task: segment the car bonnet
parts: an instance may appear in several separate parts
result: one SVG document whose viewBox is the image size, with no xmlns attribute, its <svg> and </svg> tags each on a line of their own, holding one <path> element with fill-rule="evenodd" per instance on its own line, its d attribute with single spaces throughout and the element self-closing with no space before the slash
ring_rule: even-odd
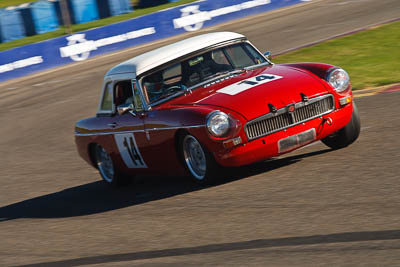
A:
<svg viewBox="0 0 400 267">
<path fill-rule="evenodd" d="M 251 120 L 270 112 L 271 105 L 278 109 L 303 100 L 302 97 L 311 98 L 328 93 L 328 90 L 324 83 L 319 78 L 312 74 L 301 70 L 283 66 L 274 65 L 249 71 L 215 80 L 196 89 L 191 93 L 173 100 L 170 104 L 175 105 L 205 105 L 234 111 L 239 113 L 248 120 Z"/>
</svg>

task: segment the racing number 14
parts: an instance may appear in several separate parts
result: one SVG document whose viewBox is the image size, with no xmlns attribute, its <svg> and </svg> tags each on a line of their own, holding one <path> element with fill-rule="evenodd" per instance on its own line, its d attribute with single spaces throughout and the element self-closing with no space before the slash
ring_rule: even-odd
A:
<svg viewBox="0 0 400 267">
<path fill-rule="evenodd" d="M 270 74 L 261 74 L 263 75 L 258 75 L 239 82 L 235 83 L 217 91 L 218 93 L 222 93 L 230 95 L 235 95 L 250 89 L 256 86 L 269 82 L 284 78 L 281 76 Z"/>
<path fill-rule="evenodd" d="M 128 138 L 124 138 L 124 139 L 123 143 L 128 152 L 129 155 L 132 161 L 135 165 L 143 165 L 143 163 L 142 159 L 138 153 L 132 137 L 128 137 Z M 128 140 L 129 138 L 129 143 L 128 144 Z M 136 162 L 137 161 L 139 162 Z"/>
<path fill-rule="evenodd" d="M 253 85 L 254 86 L 260 84 L 258 83 L 264 80 L 271 80 L 275 79 L 275 76 L 271 75 L 261 75 L 254 77 L 255 79 L 255 81 L 250 79 L 239 82 L 238 85 L 243 84 Z"/>
<path fill-rule="evenodd" d="M 134 135 L 133 133 L 126 133 L 122 134 L 116 134 L 114 135 L 117 146 L 121 156 L 124 162 L 128 168 L 147 168 L 147 166 L 144 161 L 141 155 L 135 140 Z"/>
</svg>

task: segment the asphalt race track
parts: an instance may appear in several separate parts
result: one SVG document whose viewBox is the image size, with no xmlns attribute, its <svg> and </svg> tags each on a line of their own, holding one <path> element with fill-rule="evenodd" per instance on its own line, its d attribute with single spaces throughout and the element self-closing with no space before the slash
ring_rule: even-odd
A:
<svg viewBox="0 0 400 267">
<path fill-rule="evenodd" d="M 101 182 L 97 171 L 87 165 L 76 153 L 73 136 L 73 124 L 78 120 L 95 114 L 103 75 L 113 64 L 183 37 L 172 39 L 110 55 L 56 70 L 0 84 L 0 179 L 0 266 L 28 265 L 37 266 L 210 266 L 400 266 L 400 125 L 399 114 L 400 92 L 389 92 L 356 98 L 362 121 L 362 133 L 356 143 L 344 149 L 333 151 L 318 143 L 270 161 L 230 170 L 229 178 L 222 180 L 218 185 L 206 188 L 197 187 L 181 177 L 159 177 L 139 179 L 135 185 L 120 189 L 111 189 Z M 243 33 L 262 50 L 270 50 L 274 54 L 323 39 L 398 18 L 400 14 L 400 0 L 321 0 L 219 26 L 206 31 L 228 30 Z"/>
</svg>

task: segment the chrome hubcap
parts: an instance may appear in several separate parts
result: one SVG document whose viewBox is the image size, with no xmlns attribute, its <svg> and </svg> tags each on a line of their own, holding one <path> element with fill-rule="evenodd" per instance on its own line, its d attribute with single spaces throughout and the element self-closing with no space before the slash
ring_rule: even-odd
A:
<svg viewBox="0 0 400 267">
<path fill-rule="evenodd" d="M 107 153 L 103 147 L 97 145 L 96 150 L 96 155 L 98 168 L 104 180 L 110 183 L 113 181 L 114 173 L 113 163 L 111 158 L 109 154 Z"/>
<path fill-rule="evenodd" d="M 206 172 L 206 159 L 205 154 L 199 142 L 193 136 L 187 135 L 183 141 L 183 149 L 184 159 L 188 168 L 191 173 L 195 178 L 200 180 L 204 179 Z"/>
</svg>

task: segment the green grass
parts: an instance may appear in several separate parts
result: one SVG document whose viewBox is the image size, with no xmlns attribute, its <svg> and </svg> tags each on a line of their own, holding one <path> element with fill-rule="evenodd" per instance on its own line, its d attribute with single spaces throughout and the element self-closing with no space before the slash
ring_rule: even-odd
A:
<svg viewBox="0 0 400 267">
<path fill-rule="evenodd" d="M 86 23 L 73 25 L 71 28 L 72 32 L 77 32 L 86 30 L 107 25 L 127 20 L 133 18 L 156 12 L 157 11 L 189 3 L 196 1 L 197 0 L 182 0 L 166 4 L 154 7 L 139 9 L 134 10 L 133 12 L 117 16 L 107 18 Z M 17 40 L 4 43 L 0 44 L 0 51 L 8 50 L 17 47 L 46 40 L 62 36 L 66 34 L 66 30 L 64 27 L 60 27 L 60 29 L 55 31 L 37 35 L 24 38 Z M 6 2 L 28 2 L 21 0 L 7 0 Z M 2 0 L 0 1 L 3 5 Z"/>
<path fill-rule="evenodd" d="M 274 58 L 274 63 L 303 62 L 323 62 L 339 66 L 345 69 L 349 74 L 351 78 L 353 89 L 361 89 L 365 88 L 385 85 L 400 82 L 400 22 L 395 22 L 372 29 L 322 43 L 314 46 L 302 49 Z M 72 26 L 72 31 L 77 32 L 110 24 L 151 13 L 160 10 L 196 1 L 194 0 L 182 0 L 177 2 L 144 9 L 138 9 L 128 14 L 117 16 L 82 24 Z M 65 35 L 65 28 L 59 30 L 6 43 L 0 44 L 0 51 Z M 28 2 L 25 0 L 8 0 L 4 1 L 0 0 L 2 4 L 17 3 Z"/>
<path fill-rule="evenodd" d="M 340 66 L 348 72 L 351 78 L 353 89 L 360 89 L 385 85 L 400 82 L 400 22 L 395 22 L 372 29 L 329 41 L 310 47 L 302 49 L 274 58 L 273 62 L 278 64 L 292 62 L 322 62 Z"/>
<path fill-rule="evenodd" d="M 34 2 L 38 0 L 0 0 L 0 8 L 4 8 L 4 7 L 20 5 L 20 4 Z M 132 4 L 135 6 L 136 6 L 139 0 L 131 0 Z"/>
<path fill-rule="evenodd" d="M 9 6 L 13 6 L 25 3 L 33 2 L 34 0 L 29 1 L 27 0 L 0 0 L 0 8 L 3 8 Z"/>
</svg>

